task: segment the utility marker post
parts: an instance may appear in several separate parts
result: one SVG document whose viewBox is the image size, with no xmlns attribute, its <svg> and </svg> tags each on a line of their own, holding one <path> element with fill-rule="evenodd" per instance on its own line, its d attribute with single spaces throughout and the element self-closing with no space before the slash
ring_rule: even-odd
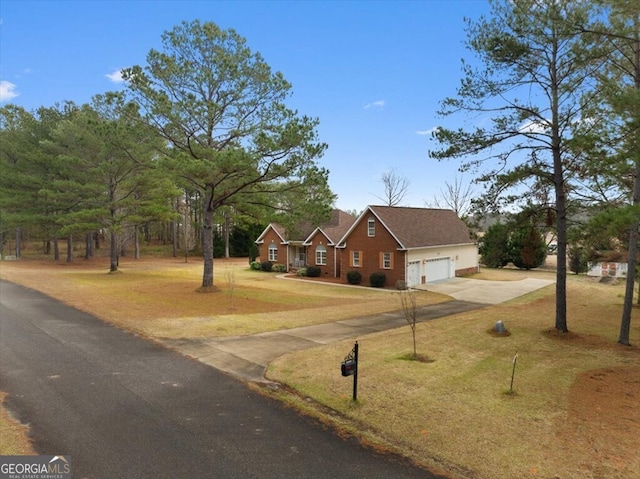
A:
<svg viewBox="0 0 640 479">
<path fill-rule="evenodd" d="M 518 357 L 518 353 L 516 352 L 515 356 L 513 358 L 513 366 L 511 380 L 510 389 L 510 393 L 513 393 L 513 385 L 516 367 Z"/>
</svg>

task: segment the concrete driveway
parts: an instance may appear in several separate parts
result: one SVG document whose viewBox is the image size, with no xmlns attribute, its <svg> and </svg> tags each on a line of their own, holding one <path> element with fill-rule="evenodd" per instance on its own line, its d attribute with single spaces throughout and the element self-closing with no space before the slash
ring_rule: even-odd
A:
<svg viewBox="0 0 640 479">
<path fill-rule="evenodd" d="M 244 336 L 198 339 L 164 339 L 162 343 L 213 367 L 245 380 L 256 382 L 268 382 L 264 376 L 265 369 L 271 361 L 282 355 L 292 351 L 309 348 L 349 339 L 355 339 L 371 333 L 406 326 L 406 320 L 401 312 L 391 312 L 353 319 Z M 458 278 L 454 278 L 438 283 L 430 283 L 419 288 L 452 296 L 455 300 L 421 308 L 416 321 L 420 322 L 481 308 L 513 299 L 553 283 L 553 281 L 529 278 L 519 281 L 489 281 Z"/>
<path fill-rule="evenodd" d="M 497 304 L 511 300 L 529 293 L 554 283 L 555 281 L 543 279 L 529 278 L 518 281 L 491 281 L 462 278 L 452 278 L 444 281 L 421 285 L 418 289 L 430 291 L 448 295 L 458 300 L 487 304 Z"/>
</svg>

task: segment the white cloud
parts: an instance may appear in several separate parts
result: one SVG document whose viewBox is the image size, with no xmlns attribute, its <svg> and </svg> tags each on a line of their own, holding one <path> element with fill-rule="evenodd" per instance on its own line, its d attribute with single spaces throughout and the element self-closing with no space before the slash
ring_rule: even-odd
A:
<svg viewBox="0 0 640 479">
<path fill-rule="evenodd" d="M 416 134 L 419 135 L 423 136 L 430 135 L 438 129 L 438 127 L 432 127 L 432 128 L 425 130 L 420 130 L 416 131 Z"/>
<path fill-rule="evenodd" d="M 519 131 L 521 133 L 540 134 L 544 134 L 548 132 L 548 123 L 537 120 L 533 120 L 524 123 L 520 126 Z"/>
<path fill-rule="evenodd" d="M 20 94 L 16 90 L 17 86 L 10 82 L 3 80 L 0 83 L 0 102 L 9 101 L 18 96 Z"/>
<path fill-rule="evenodd" d="M 366 104 L 363 109 L 379 108 L 383 108 L 385 105 L 385 101 L 383 100 L 378 100 L 371 103 Z"/>
<path fill-rule="evenodd" d="M 109 80 L 115 83 L 121 83 L 125 80 L 123 80 L 121 71 L 120 69 L 105 75 Z"/>
</svg>

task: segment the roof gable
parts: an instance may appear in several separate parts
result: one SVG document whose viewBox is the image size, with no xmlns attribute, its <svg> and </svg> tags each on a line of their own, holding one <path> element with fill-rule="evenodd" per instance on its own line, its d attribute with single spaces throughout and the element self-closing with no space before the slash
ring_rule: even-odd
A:
<svg viewBox="0 0 640 479">
<path fill-rule="evenodd" d="M 345 234 L 340 242 L 345 242 L 356 224 L 373 214 L 396 240 L 402 249 L 471 243 L 469 229 L 453 210 L 425 208 L 378 206 L 368 206 L 351 228 Z"/>
<path fill-rule="evenodd" d="M 264 237 L 271 227 L 281 239 L 284 244 L 290 241 L 303 241 L 308 242 L 315 235 L 317 231 L 321 231 L 327 238 L 331 244 L 335 244 L 356 220 L 355 217 L 339 209 L 333 209 L 330 220 L 318 226 L 312 224 L 308 222 L 299 223 L 294 230 L 294 234 L 290 235 L 288 231 L 281 225 L 277 223 L 270 223 L 256 241 L 256 243 L 262 242 Z"/>
<path fill-rule="evenodd" d="M 264 242 L 264 238 L 270 230 L 273 230 L 279 237 L 284 244 L 286 242 L 284 228 L 276 223 L 270 223 L 255 241 L 255 243 L 259 244 Z"/>
</svg>

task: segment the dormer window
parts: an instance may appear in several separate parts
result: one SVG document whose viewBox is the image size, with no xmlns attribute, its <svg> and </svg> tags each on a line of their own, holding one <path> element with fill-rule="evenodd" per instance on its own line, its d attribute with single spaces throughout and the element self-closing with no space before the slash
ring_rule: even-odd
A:
<svg viewBox="0 0 640 479">
<path fill-rule="evenodd" d="M 373 218 L 369 218 L 371 219 L 368 219 L 368 236 L 370 237 L 374 237 L 375 235 L 375 221 Z"/>
</svg>

